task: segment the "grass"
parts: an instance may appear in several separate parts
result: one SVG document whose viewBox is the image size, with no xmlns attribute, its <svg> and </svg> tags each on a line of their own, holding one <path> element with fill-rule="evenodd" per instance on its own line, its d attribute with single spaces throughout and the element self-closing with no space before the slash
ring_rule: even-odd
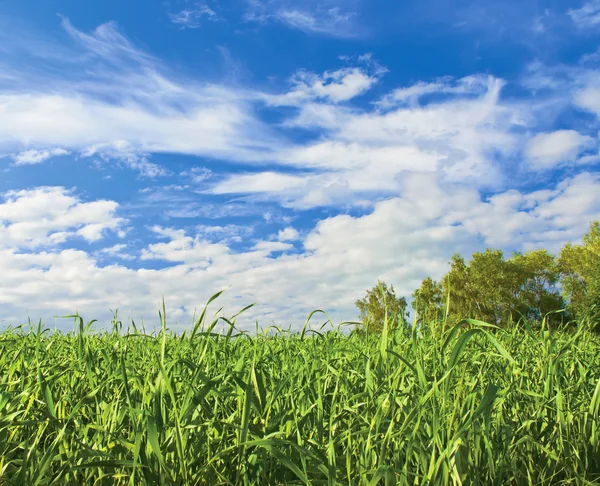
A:
<svg viewBox="0 0 600 486">
<path fill-rule="evenodd" d="M 193 331 L 182 336 L 170 334 L 163 317 L 161 330 L 155 334 L 110 332 L 95 333 L 76 316 L 77 332 L 62 334 L 38 328 L 5 330 L 0 336 L 0 484 L 38 485 L 187 484 L 361 484 L 596 484 L 600 483 L 600 338 L 582 329 L 575 332 L 552 332 L 524 327 L 505 332 L 475 321 L 439 334 L 430 328 L 420 331 L 389 331 L 373 336 L 336 332 L 267 332 L 252 336 L 237 331 L 230 320 L 229 333 L 214 334 L 216 320 L 206 326 L 204 314 Z"/>
</svg>

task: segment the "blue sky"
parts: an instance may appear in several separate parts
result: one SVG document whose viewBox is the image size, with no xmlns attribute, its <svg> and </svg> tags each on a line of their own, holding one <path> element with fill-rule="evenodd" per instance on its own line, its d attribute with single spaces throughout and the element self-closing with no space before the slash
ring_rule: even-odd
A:
<svg viewBox="0 0 600 486">
<path fill-rule="evenodd" d="M 111 309 L 153 325 L 163 296 L 173 328 L 182 330 L 213 292 L 230 287 L 222 300 L 228 314 L 253 301 L 259 304 L 241 324 L 253 329 L 256 317 L 261 325 L 300 326 L 311 309 L 327 309 L 336 322 L 356 318 L 353 302 L 380 278 L 394 285 L 399 294 L 409 296 L 425 276 L 441 277 L 453 252 L 469 253 L 493 246 L 509 252 L 544 247 L 556 251 L 567 241 L 578 241 L 592 220 L 600 218 L 599 130 L 600 126 L 600 2 L 528 1 L 318 1 L 258 0 L 87 2 L 71 0 L 5 0 L 0 6 L 0 321 L 4 325 L 74 312 L 106 322 Z"/>
</svg>

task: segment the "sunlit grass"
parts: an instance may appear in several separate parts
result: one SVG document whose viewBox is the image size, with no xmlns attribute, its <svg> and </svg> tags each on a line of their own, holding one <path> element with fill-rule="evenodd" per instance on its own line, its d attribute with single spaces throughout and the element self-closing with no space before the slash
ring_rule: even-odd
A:
<svg viewBox="0 0 600 486">
<path fill-rule="evenodd" d="M 600 479 L 600 338 L 582 328 L 575 332 L 554 332 L 522 326 L 507 333 L 477 322 L 439 334 L 428 328 L 390 331 L 370 336 L 337 332 L 267 333 L 249 336 L 228 325 L 226 333 L 214 334 L 216 322 L 205 323 L 204 314 L 196 327 L 181 337 L 170 333 L 163 318 L 161 331 L 151 335 L 140 333 L 92 333 L 82 319 L 77 319 L 77 333 L 61 334 L 39 328 L 8 330 L 0 335 L 0 480 L 1 484 L 211 484 L 597 484 Z"/>
</svg>

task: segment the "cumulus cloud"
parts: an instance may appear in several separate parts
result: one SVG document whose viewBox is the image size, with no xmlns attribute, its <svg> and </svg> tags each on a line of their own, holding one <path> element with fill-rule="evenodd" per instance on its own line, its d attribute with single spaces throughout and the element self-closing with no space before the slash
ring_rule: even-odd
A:
<svg viewBox="0 0 600 486">
<path fill-rule="evenodd" d="M 206 231 L 157 226 L 152 229 L 158 241 L 148 243 L 142 254 L 143 261 L 157 260 L 167 265 L 159 269 L 135 269 L 116 264 L 100 267 L 92 254 L 74 250 L 17 253 L 14 249 L 0 247 L 0 271 L 3 276 L 3 291 L 0 295 L 0 317 L 23 316 L 25 304 L 33 318 L 71 312 L 76 308 L 86 316 L 109 318 L 109 309 L 118 305 L 122 313 L 131 313 L 137 320 L 144 316 L 150 328 L 157 304 L 165 297 L 170 326 L 179 330 L 188 325 L 194 312 L 217 290 L 230 287 L 219 304 L 232 311 L 252 302 L 260 303 L 240 324 L 249 329 L 254 327 L 254 317 L 259 317 L 261 325 L 299 325 L 313 308 L 331 309 L 334 321 L 353 319 L 356 314 L 353 304 L 378 278 L 393 283 L 399 294 L 408 296 L 427 274 L 437 279 L 447 271 L 447 263 L 452 253 L 458 251 L 466 255 L 490 245 L 513 251 L 545 246 L 556 251 L 567 240 L 578 240 L 587 229 L 590 220 L 600 218 L 600 178 L 598 174 L 584 173 L 563 181 L 549 189 L 531 192 L 508 190 L 483 199 L 477 189 L 443 185 L 434 174 L 415 174 L 404 179 L 402 195 L 375 203 L 373 210 L 361 216 L 338 215 L 319 221 L 302 240 L 301 252 L 287 253 L 293 245 L 279 241 L 261 241 L 248 250 L 235 251 L 227 244 L 206 238 Z"/>
<path fill-rule="evenodd" d="M 587 231 L 590 221 L 600 219 L 600 175 L 592 173 L 585 172 L 573 177 L 565 179 L 552 188 L 527 193 L 511 190 L 492 196 L 486 201 L 473 206 L 468 212 L 454 212 L 453 217 L 471 231 L 480 233 L 491 246 L 509 247 L 514 246 L 526 249 L 535 248 L 546 248 L 556 252 L 566 240 L 577 240 Z M 498 221 L 502 221 L 502 225 L 498 225 Z"/>
<path fill-rule="evenodd" d="M 587 83 L 584 87 L 576 92 L 574 96 L 574 100 L 576 105 L 595 114 L 596 116 L 600 116 L 600 87 L 596 81 Z"/>
<path fill-rule="evenodd" d="M 299 234 L 297 230 L 295 228 L 291 227 L 286 227 L 278 232 L 277 239 L 280 241 L 284 242 L 289 241 L 293 241 L 299 239 Z"/>
<path fill-rule="evenodd" d="M 526 155 L 532 169 L 539 170 L 551 169 L 562 163 L 574 163 L 583 149 L 595 145 L 593 137 L 585 136 L 574 130 L 559 130 L 551 133 L 541 133 L 534 136 L 528 143 L 526 149 Z"/>
<path fill-rule="evenodd" d="M 61 187 L 40 187 L 30 190 L 10 191 L 4 194 L 3 201 L 0 205 L 0 247 L 16 249 L 21 248 L 53 247 L 66 241 L 78 237 L 89 242 L 98 241 L 108 231 L 117 232 L 121 230 L 126 221 L 116 215 L 118 205 L 115 201 L 101 200 L 82 203 L 71 191 Z"/>
<path fill-rule="evenodd" d="M 54 149 L 38 150 L 29 150 L 21 152 L 12 156 L 13 160 L 14 160 L 16 165 L 28 165 L 39 164 L 47 160 L 52 157 L 68 155 L 70 153 L 66 150 L 61 148 L 52 148 Z"/>
</svg>

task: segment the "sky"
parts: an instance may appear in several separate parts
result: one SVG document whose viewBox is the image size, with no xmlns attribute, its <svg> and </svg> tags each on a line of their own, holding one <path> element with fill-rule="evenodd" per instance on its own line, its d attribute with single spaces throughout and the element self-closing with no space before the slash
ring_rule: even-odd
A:
<svg viewBox="0 0 600 486">
<path fill-rule="evenodd" d="M 230 316 L 252 302 L 257 305 L 237 321 L 241 328 L 300 327 L 313 309 L 327 310 L 334 323 L 357 319 L 354 302 L 380 279 L 393 285 L 398 295 L 409 297 L 425 276 L 442 277 L 454 252 L 468 256 L 489 246 L 510 253 L 544 247 L 556 253 L 566 241 L 578 242 L 593 220 L 600 220 L 600 1 L 427 0 L 399 2 L 367 0 L 163 0 L 82 2 L 78 0 L 1 0 L 0 15 L 0 327 L 41 320 L 50 327 L 72 329 L 72 321 L 55 317 L 76 313 L 107 326 L 116 308 L 120 318 L 153 327 L 158 323 L 158 310 L 164 298 L 169 328 L 179 332 L 187 329 L 212 294 L 227 288 L 214 309 Z"/>
</svg>

